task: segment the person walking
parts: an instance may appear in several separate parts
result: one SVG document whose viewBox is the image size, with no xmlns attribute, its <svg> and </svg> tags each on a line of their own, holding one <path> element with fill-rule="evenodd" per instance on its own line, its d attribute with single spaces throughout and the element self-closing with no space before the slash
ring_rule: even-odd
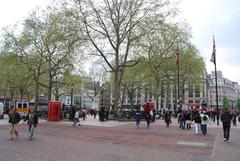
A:
<svg viewBox="0 0 240 161">
<path fill-rule="evenodd" d="M 224 140 L 225 142 L 229 142 L 230 133 L 230 129 L 231 125 L 232 115 L 228 109 L 223 109 L 223 111 L 221 115 L 221 119 L 223 126 Z"/>
<path fill-rule="evenodd" d="M 79 115 L 80 117 L 80 112 L 81 111 L 77 110 L 74 117 L 73 122 L 73 126 L 77 125 L 77 123 L 80 127 Z"/>
<path fill-rule="evenodd" d="M 138 110 L 135 115 L 136 123 L 136 127 L 139 128 L 140 128 L 141 114 L 142 113 Z"/>
<path fill-rule="evenodd" d="M 232 113 L 231 111 L 232 116 L 233 126 L 237 126 L 236 122 L 237 118 L 237 113 L 236 109 L 232 109 Z"/>
<path fill-rule="evenodd" d="M 168 111 L 166 111 L 165 114 L 165 119 L 166 127 L 169 127 L 169 125 L 171 122 L 171 113 Z"/>
<path fill-rule="evenodd" d="M 188 110 L 185 117 L 186 121 L 187 129 L 191 129 L 192 118 L 190 110 Z"/>
<path fill-rule="evenodd" d="M 96 119 L 97 111 L 97 109 L 94 109 L 93 111 L 94 119 Z"/>
<path fill-rule="evenodd" d="M 20 122 L 21 118 L 20 114 L 17 112 L 17 109 L 12 107 L 9 112 L 9 121 L 8 121 L 10 124 L 10 139 L 8 140 L 14 140 L 14 133 L 16 137 L 17 140 L 19 135 L 18 130 L 18 123 Z"/>
<path fill-rule="evenodd" d="M 201 126 L 202 134 L 205 135 L 207 134 L 207 125 L 209 122 L 209 118 L 207 114 L 206 115 L 206 111 L 203 111 L 203 114 L 199 115 L 201 116 Z"/>
<path fill-rule="evenodd" d="M 28 126 L 29 130 L 29 141 L 31 141 L 33 137 L 34 131 L 34 130 L 37 126 L 38 122 L 38 116 L 36 112 L 33 108 L 31 108 L 28 113 L 24 120 L 25 123 L 27 121 Z"/>
<path fill-rule="evenodd" d="M 199 135 L 201 130 L 201 119 L 200 114 L 197 110 L 195 114 L 194 113 L 194 118 L 193 119 L 195 123 L 195 131 L 196 135 Z"/>
<path fill-rule="evenodd" d="M 145 118 L 147 123 L 147 127 L 149 130 L 150 127 L 151 117 L 150 113 L 146 113 Z"/>
<path fill-rule="evenodd" d="M 185 129 L 185 112 L 182 110 L 180 113 L 179 117 L 179 121 L 180 125 L 179 123 L 179 128 Z"/>
</svg>

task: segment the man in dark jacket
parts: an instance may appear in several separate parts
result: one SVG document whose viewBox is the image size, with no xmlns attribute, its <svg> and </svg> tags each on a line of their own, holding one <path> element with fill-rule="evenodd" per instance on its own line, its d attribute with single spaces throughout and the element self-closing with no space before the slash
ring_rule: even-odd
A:
<svg viewBox="0 0 240 161">
<path fill-rule="evenodd" d="M 20 114 L 18 113 L 16 109 L 12 107 L 9 112 L 9 116 L 10 130 L 10 140 L 11 140 L 15 139 L 13 138 L 13 134 L 15 134 L 16 138 L 18 138 L 18 123 L 20 122 L 21 118 Z"/>
<path fill-rule="evenodd" d="M 231 125 L 232 116 L 230 112 L 230 111 L 227 110 L 229 109 L 223 109 L 223 113 L 221 115 L 221 120 L 223 125 L 224 139 L 225 142 L 229 142 L 230 129 Z"/>
<path fill-rule="evenodd" d="M 195 131 L 196 135 L 200 134 L 201 128 L 201 117 L 199 112 L 197 110 L 194 115 L 194 119 L 193 117 L 195 124 Z"/>
<path fill-rule="evenodd" d="M 28 121 L 27 122 L 29 129 L 29 141 L 31 141 L 33 136 L 34 130 L 35 127 L 36 129 L 38 122 L 38 118 L 37 113 L 33 110 L 35 109 L 29 109 L 29 112 L 24 121 L 24 122 Z"/>
</svg>

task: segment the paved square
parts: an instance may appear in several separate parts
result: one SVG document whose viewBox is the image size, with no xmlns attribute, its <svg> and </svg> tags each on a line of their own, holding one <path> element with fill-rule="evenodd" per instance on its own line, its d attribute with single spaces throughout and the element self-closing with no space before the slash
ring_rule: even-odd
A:
<svg viewBox="0 0 240 161">
<path fill-rule="evenodd" d="M 208 135 L 204 136 L 195 135 L 194 129 L 188 130 L 179 129 L 175 123 L 169 128 L 165 128 L 162 120 L 158 121 L 152 125 L 150 129 L 147 129 L 145 122 L 141 122 L 141 129 L 135 129 L 135 122 L 127 122 L 123 123 L 115 122 L 107 122 L 101 123 L 96 120 L 89 124 L 87 120 L 85 122 L 81 121 L 82 125 L 80 126 L 73 127 L 71 122 L 61 121 L 63 122 L 46 122 L 42 121 L 37 128 L 33 141 L 28 141 L 27 126 L 26 124 L 19 124 L 20 137 L 19 140 L 9 141 L 8 138 L 8 125 L 0 125 L 0 161 L 85 161 L 169 161 L 213 161 L 217 160 L 222 161 L 237 161 L 240 155 L 237 151 L 240 149 L 239 134 L 239 128 L 232 129 L 232 137 L 233 141 L 229 143 L 224 143 L 222 137 L 222 128 L 208 128 Z"/>
</svg>

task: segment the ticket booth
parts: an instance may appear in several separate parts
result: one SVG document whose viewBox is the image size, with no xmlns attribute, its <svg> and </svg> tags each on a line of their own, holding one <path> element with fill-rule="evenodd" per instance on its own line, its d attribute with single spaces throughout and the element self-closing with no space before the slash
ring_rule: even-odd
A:
<svg viewBox="0 0 240 161">
<path fill-rule="evenodd" d="M 57 101 L 53 101 L 49 103 L 48 112 L 48 121 L 60 121 L 61 109 L 61 102 Z"/>
</svg>

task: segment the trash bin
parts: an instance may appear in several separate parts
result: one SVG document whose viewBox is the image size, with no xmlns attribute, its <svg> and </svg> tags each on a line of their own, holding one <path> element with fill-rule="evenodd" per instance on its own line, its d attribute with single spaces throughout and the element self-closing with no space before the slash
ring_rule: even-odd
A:
<svg viewBox="0 0 240 161">
<path fill-rule="evenodd" d="M 104 111 L 99 111 L 99 121 L 104 121 Z"/>
</svg>

